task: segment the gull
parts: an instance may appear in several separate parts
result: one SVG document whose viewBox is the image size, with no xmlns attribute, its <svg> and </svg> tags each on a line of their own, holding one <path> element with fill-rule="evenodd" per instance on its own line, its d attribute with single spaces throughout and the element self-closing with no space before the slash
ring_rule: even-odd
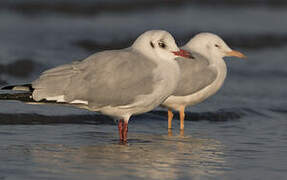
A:
<svg viewBox="0 0 287 180">
<path fill-rule="evenodd" d="M 245 58 L 247 57 L 238 51 L 233 50 L 218 36 L 212 33 L 200 33 L 193 38 L 185 45 L 181 48 L 191 53 L 191 59 L 183 58 L 177 58 L 180 68 L 181 73 L 180 76 L 180 80 L 177 88 L 173 94 L 161 105 L 168 108 L 168 128 L 170 132 L 172 125 L 173 114 L 172 110 L 180 111 L 180 129 L 183 133 L 184 127 L 185 107 L 194 105 L 199 103 L 205 100 L 209 97 L 213 95 L 220 89 L 223 84 L 226 77 L 227 72 L 227 68 L 223 58 L 228 56 L 232 56 L 241 58 Z"/>
<path fill-rule="evenodd" d="M 115 50 L 103 51 L 92 55 L 81 61 L 76 61 L 69 64 L 59 66 L 43 72 L 38 79 L 27 85 L 19 86 L 7 86 L 2 89 L 21 90 L 28 90 L 31 92 L 24 99 L 31 104 L 39 104 L 52 102 L 59 104 L 67 105 L 99 112 L 112 117 L 118 120 L 118 129 L 121 142 L 127 142 L 128 123 L 131 116 L 152 110 L 163 102 L 175 89 L 179 80 L 180 72 L 176 57 L 189 57 L 190 53 L 178 48 L 172 35 L 166 31 L 160 30 L 152 30 L 144 33 L 137 38 L 131 47 L 119 50 Z"/>
</svg>

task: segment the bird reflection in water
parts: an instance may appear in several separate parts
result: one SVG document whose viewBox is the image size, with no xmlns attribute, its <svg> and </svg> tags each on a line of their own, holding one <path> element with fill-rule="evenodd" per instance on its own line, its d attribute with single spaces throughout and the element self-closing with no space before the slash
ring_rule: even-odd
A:
<svg viewBox="0 0 287 180">
<path fill-rule="evenodd" d="M 184 129 L 181 129 L 179 132 L 180 136 L 183 137 L 184 137 Z M 168 129 L 168 136 L 173 136 L 172 129 Z"/>
<path fill-rule="evenodd" d="M 136 139 L 131 139 L 132 142 L 126 146 L 119 145 L 118 143 L 107 143 L 91 145 L 72 146 L 56 144 L 44 145 L 34 145 L 29 147 L 29 152 L 31 159 L 35 165 L 35 171 L 43 173 L 48 173 L 57 174 L 61 176 L 71 176 L 71 179 L 95 177 L 99 178 L 104 177 L 108 179 L 118 178 L 129 179 L 139 178 L 158 179 L 173 179 L 187 177 L 209 176 L 222 174 L 226 165 L 223 154 L 224 147 L 220 142 L 213 139 L 209 139 L 195 138 L 181 135 L 169 136 L 164 136 L 140 134 L 135 134 Z M 150 141 L 142 141 L 145 139 L 153 139 Z"/>
</svg>

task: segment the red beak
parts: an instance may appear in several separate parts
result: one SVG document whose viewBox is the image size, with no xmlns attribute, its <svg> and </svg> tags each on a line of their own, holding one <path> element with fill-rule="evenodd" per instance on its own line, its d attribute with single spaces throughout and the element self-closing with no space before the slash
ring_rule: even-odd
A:
<svg viewBox="0 0 287 180">
<path fill-rule="evenodd" d="M 181 56 L 187 58 L 191 58 L 191 54 L 187 51 L 180 49 L 180 51 L 174 51 L 173 53 L 177 56 Z"/>
</svg>

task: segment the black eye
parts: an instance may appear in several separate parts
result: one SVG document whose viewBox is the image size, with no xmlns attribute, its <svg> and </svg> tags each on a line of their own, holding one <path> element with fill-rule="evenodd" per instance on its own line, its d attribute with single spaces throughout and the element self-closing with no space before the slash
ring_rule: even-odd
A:
<svg viewBox="0 0 287 180">
<path fill-rule="evenodd" d="M 166 47 L 165 43 L 161 42 L 159 42 L 158 45 L 162 48 L 166 48 Z"/>
<path fill-rule="evenodd" d="M 219 48 L 220 46 L 217 44 L 215 44 L 215 47 Z"/>
</svg>

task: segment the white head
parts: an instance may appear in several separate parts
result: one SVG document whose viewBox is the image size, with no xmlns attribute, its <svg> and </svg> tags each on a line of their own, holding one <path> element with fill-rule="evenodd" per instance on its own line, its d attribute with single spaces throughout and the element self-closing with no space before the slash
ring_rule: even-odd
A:
<svg viewBox="0 0 287 180">
<path fill-rule="evenodd" d="M 232 56 L 241 58 L 245 58 L 246 56 L 239 52 L 231 49 L 220 37 L 214 34 L 210 33 L 202 33 L 198 34 L 188 42 L 185 46 L 185 48 L 199 53 L 211 59 L 215 59 L 219 58 L 222 59 L 223 57 Z"/>
<path fill-rule="evenodd" d="M 191 54 L 186 51 L 182 50 L 180 50 L 176 44 L 174 39 L 171 34 L 166 31 L 160 30 L 151 30 L 144 33 L 138 37 L 134 43 L 133 42 L 132 48 L 136 49 L 141 52 L 145 55 L 150 57 L 153 58 L 159 58 L 163 60 L 173 60 L 177 57 L 180 56 L 189 58 Z"/>
</svg>

